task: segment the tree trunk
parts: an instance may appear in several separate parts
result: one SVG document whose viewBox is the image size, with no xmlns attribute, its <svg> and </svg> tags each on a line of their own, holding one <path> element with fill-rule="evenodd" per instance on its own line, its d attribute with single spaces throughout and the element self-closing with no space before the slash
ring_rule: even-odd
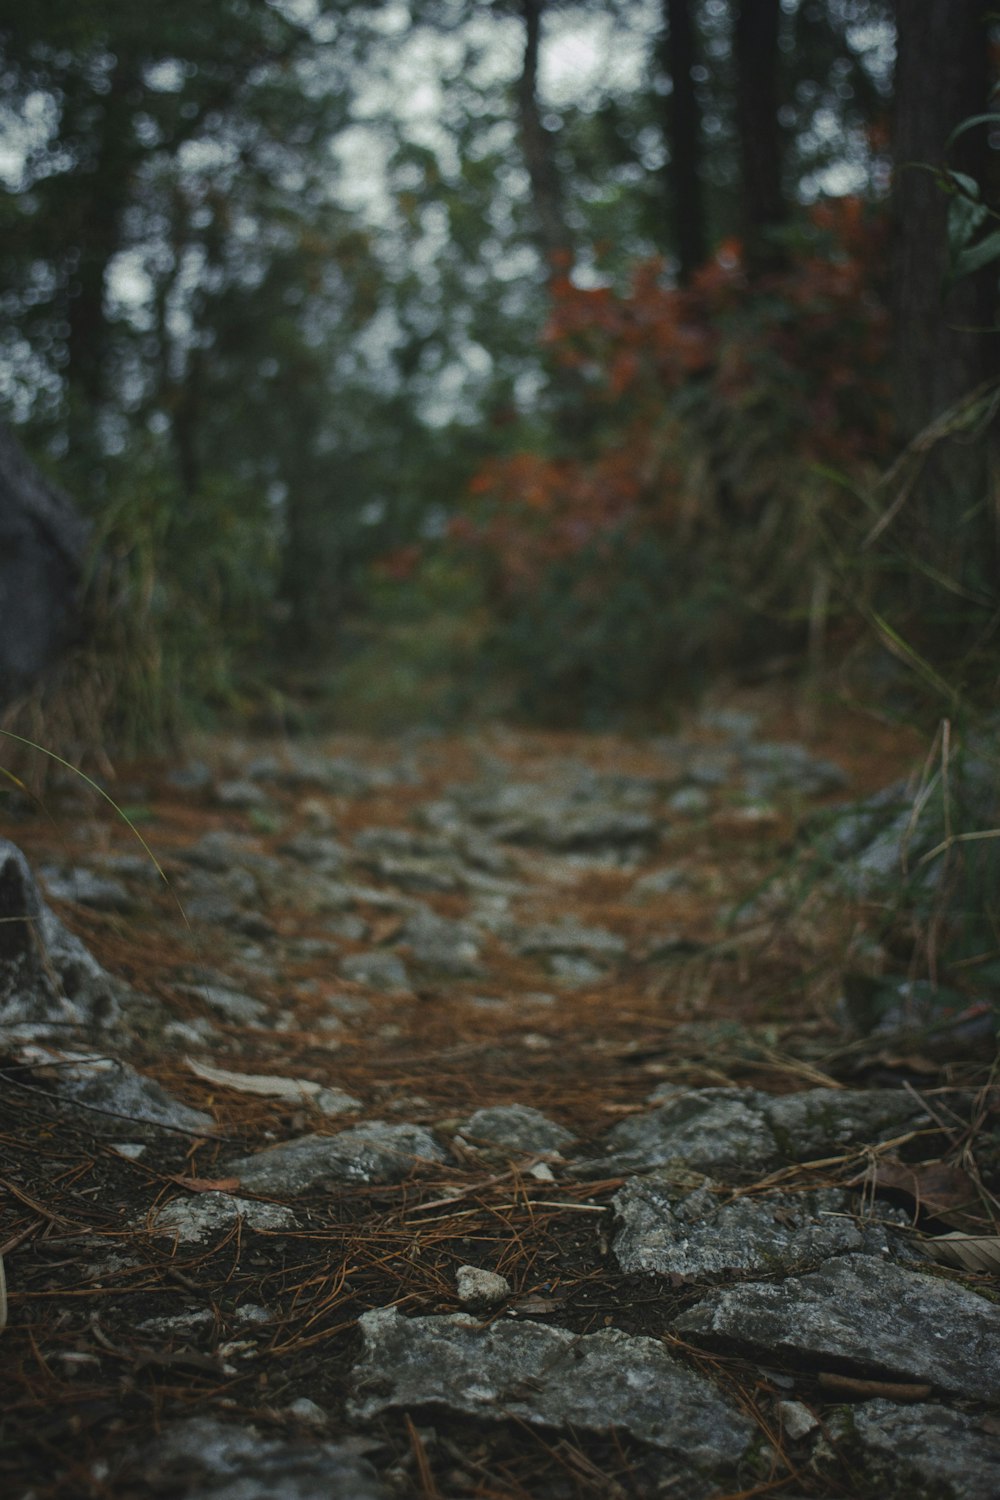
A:
<svg viewBox="0 0 1000 1500">
<path fill-rule="evenodd" d="M 701 110 L 692 73 L 697 59 L 696 37 L 689 0 L 663 0 L 664 30 L 662 51 L 665 70 L 671 81 L 672 89 L 665 102 L 665 131 L 669 148 L 669 162 L 667 168 L 667 196 L 672 222 L 672 235 L 679 261 L 679 280 L 685 284 L 706 258 L 706 233 L 701 175 Z"/>
<path fill-rule="evenodd" d="M 996 324 L 996 267 L 961 281 L 947 294 L 942 293 L 948 259 L 947 236 L 948 197 L 928 167 L 943 165 L 947 137 L 962 120 L 987 108 L 989 92 L 989 28 L 982 0 L 952 0 L 946 5 L 919 0 L 897 0 L 898 37 L 894 147 L 892 284 L 894 395 L 898 437 L 906 443 L 999 369 L 997 335 L 986 331 Z M 986 504 L 990 441 L 946 440 L 933 449 L 914 499 L 923 531 L 922 546 L 936 570 L 962 580 L 989 579 L 996 561 L 995 519 Z M 989 152 L 986 131 L 981 126 L 963 135 L 949 154 L 949 164 L 985 184 Z"/>
<path fill-rule="evenodd" d="M 734 48 L 736 67 L 736 113 L 741 169 L 741 215 L 746 263 L 751 275 L 780 266 L 783 256 L 773 237 L 773 230 L 786 220 L 787 208 L 782 189 L 782 146 L 778 115 L 778 45 L 781 10 L 780 0 L 741 0 L 735 21 Z"/>
<path fill-rule="evenodd" d="M 525 28 L 525 43 L 522 70 L 517 86 L 518 115 L 523 154 L 529 176 L 539 247 L 550 271 L 557 266 L 559 259 L 572 251 L 572 239 L 564 217 L 560 180 L 553 156 L 553 137 L 543 124 L 537 96 L 538 63 L 544 0 L 519 0 Z"/>
</svg>

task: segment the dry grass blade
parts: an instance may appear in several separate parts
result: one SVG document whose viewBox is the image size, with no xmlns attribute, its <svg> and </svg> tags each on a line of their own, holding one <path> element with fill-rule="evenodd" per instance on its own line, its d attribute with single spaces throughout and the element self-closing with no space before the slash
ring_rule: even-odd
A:
<svg viewBox="0 0 1000 1500">
<path fill-rule="evenodd" d="M 1000 1236 L 974 1236 L 955 1231 L 923 1242 L 925 1251 L 934 1259 L 943 1264 L 970 1271 L 996 1275 L 1000 1273 Z"/>
</svg>

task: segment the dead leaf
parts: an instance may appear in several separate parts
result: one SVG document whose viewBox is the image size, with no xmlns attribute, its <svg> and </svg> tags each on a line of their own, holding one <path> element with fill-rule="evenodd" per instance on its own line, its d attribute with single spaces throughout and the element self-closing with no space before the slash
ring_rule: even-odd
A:
<svg viewBox="0 0 1000 1500">
<path fill-rule="evenodd" d="M 903 1192 L 913 1200 L 917 1208 L 935 1215 L 940 1215 L 978 1202 L 975 1184 L 959 1166 L 938 1161 L 911 1164 L 902 1162 L 895 1158 L 885 1157 L 876 1164 L 873 1184 L 877 1188 Z"/>
<path fill-rule="evenodd" d="M 323 1085 L 311 1080 L 296 1079 L 274 1075 L 256 1075 L 216 1068 L 187 1058 L 186 1065 L 198 1077 L 208 1082 L 244 1093 L 269 1097 L 278 1097 L 298 1102 L 322 1093 Z"/>
<path fill-rule="evenodd" d="M 818 1376 L 818 1382 L 821 1388 L 842 1396 L 852 1396 L 861 1399 L 880 1398 L 901 1403 L 922 1401 L 930 1395 L 932 1388 L 929 1384 L 908 1383 L 863 1379 L 822 1371 Z"/>
<path fill-rule="evenodd" d="M 988 1274 L 1000 1274 L 1000 1236 L 971 1235 L 956 1231 L 948 1234 L 927 1239 L 922 1242 L 923 1247 L 930 1257 L 943 1264 L 970 1271 Z"/>
</svg>

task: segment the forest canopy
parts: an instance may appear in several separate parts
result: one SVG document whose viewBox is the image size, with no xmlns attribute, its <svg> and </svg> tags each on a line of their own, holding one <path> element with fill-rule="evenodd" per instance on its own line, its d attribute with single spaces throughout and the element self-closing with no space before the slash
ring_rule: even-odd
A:
<svg viewBox="0 0 1000 1500">
<path fill-rule="evenodd" d="M 977 694 L 996 683 L 990 644 L 997 617 L 995 463 L 997 192 L 994 27 L 980 1 L 860 0 L 392 0 L 187 0 L 142 11 L 122 0 L 1 1 L 0 415 L 95 523 L 94 653 L 113 669 L 116 728 L 133 739 L 160 735 L 192 711 L 297 697 L 361 723 L 498 711 L 559 723 L 610 723 L 658 714 L 712 670 L 749 671 L 788 657 L 817 672 L 874 642 L 913 669 L 931 695 Z"/>
</svg>

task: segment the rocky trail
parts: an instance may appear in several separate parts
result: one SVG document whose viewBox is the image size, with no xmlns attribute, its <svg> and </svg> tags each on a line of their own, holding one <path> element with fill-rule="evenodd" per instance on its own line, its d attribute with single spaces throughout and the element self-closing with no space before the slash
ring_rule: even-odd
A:
<svg viewBox="0 0 1000 1500">
<path fill-rule="evenodd" d="M 866 811 L 834 812 L 906 776 L 920 747 L 901 733 L 843 714 L 808 740 L 781 704 L 739 702 L 647 739 L 484 731 L 383 741 L 205 742 L 185 760 L 129 767 L 110 788 L 161 862 L 166 883 L 116 812 L 73 777 L 46 793 L 44 810 L 6 790 L 0 847 L 0 1241 L 9 1291 L 9 1323 L 0 1338 L 0 1493 L 23 1500 L 186 1497 L 190 1500 L 429 1500 L 662 1496 L 686 1500 L 759 1495 L 994 1500 L 1000 1493 L 1000 1310 L 995 1273 L 942 1266 L 926 1246 L 945 1231 L 990 1236 L 1000 1162 L 990 1029 L 979 1015 L 862 1017 L 840 994 L 845 952 L 871 953 L 905 814 L 872 836 Z"/>
</svg>

